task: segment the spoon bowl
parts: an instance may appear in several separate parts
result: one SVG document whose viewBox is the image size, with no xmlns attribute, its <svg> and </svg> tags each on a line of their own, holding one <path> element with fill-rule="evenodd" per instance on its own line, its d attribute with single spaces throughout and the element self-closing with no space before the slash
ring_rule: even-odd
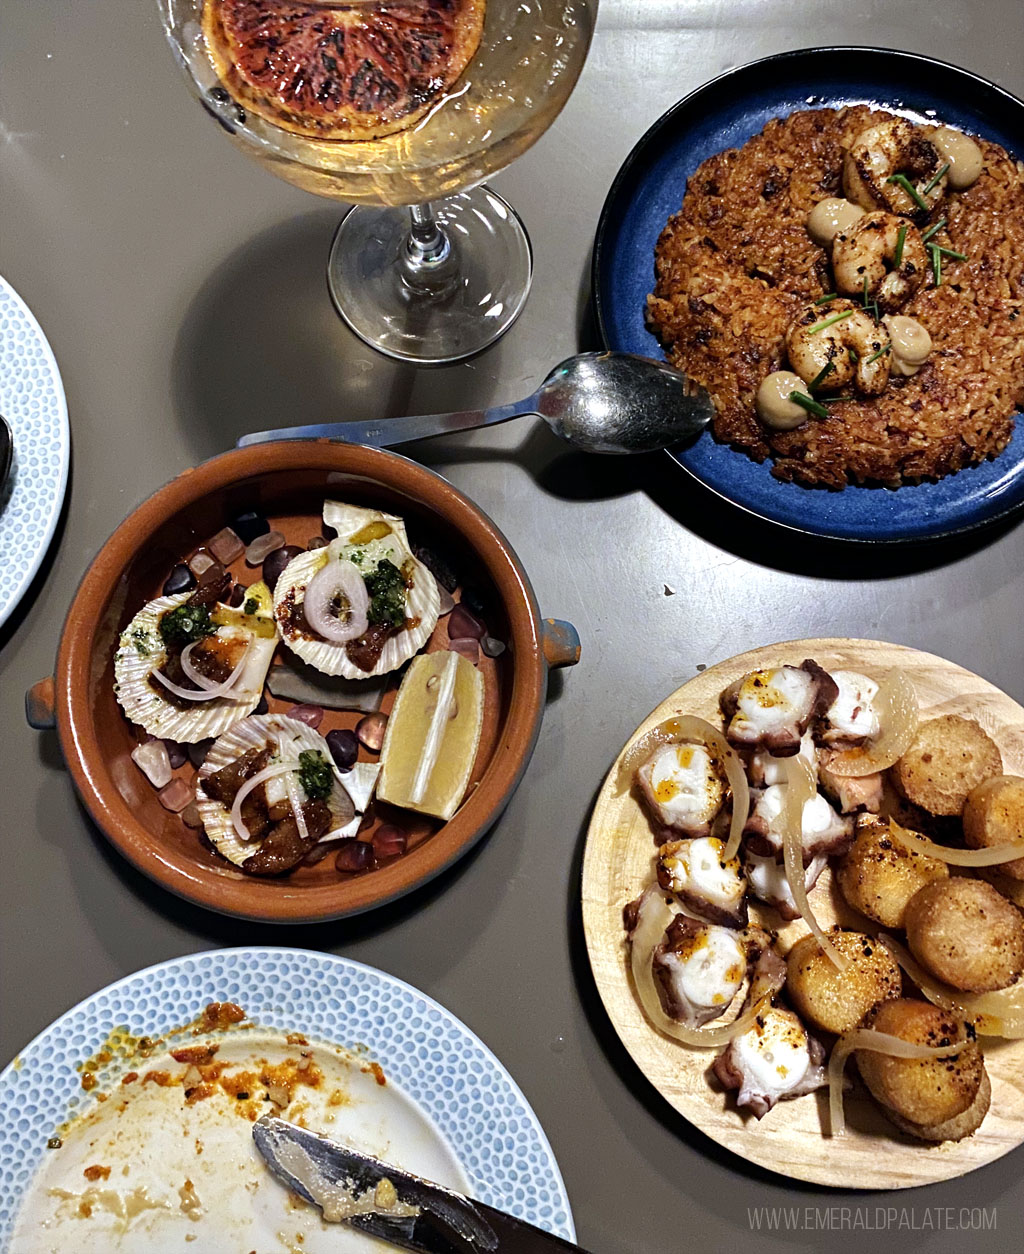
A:
<svg viewBox="0 0 1024 1254">
<path fill-rule="evenodd" d="M 624 353 L 603 352 L 583 354 L 566 360 L 554 369 L 536 395 L 537 411 L 555 433 L 577 447 L 589 452 L 615 454 L 647 452 L 676 445 L 700 432 L 710 420 L 713 408 L 708 394 L 666 363 Z"/>
<path fill-rule="evenodd" d="M 665 363 L 637 355 L 609 351 L 580 354 L 557 365 L 534 395 L 511 405 L 439 415 L 399 417 L 373 421 L 318 424 L 257 432 L 241 437 L 238 447 L 276 440 L 328 438 L 382 448 L 505 422 L 520 416 L 540 415 L 557 435 L 583 451 L 606 454 L 632 454 L 673 447 L 699 433 L 711 419 L 714 407 L 706 391 Z"/>
</svg>

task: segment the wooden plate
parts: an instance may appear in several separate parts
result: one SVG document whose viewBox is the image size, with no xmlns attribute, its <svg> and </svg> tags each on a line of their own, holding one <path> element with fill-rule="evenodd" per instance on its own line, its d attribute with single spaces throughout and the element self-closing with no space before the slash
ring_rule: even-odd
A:
<svg viewBox="0 0 1024 1254">
<path fill-rule="evenodd" d="M 732 1097 L 714 1088 L 705 1075 L 718 1050 L 691 1050 L 659 1034 L 644 1018 L 633 992 L 621 909 L 652 879 L 655 845 L 648 821 L 631 792 L 615 795 L 617 759 L 599 794 L 588 831 L 583 870 L 583 916 L 587 947 L 597 987 L 617 1033 L 642 1072 L 677 1111 L 719 1144 L 752 1162 L 789 1177 L 834 1187 L 903 1188 L 955 1178 L 999 1157 L 1024 1142 L 1024 1041 L 986 1040 L 984 1050 L 992 1087 L 992 1106 L 977 1134 L 960 1142 L 928 1146 L 895 1130 L 859 1083 L 846 1098 L 847 1132 L 843 1138 L 827 1138 L 827 1090 L 779 1104 L 761 1121 L 737 1112 Z M 897 666 L 913 679 L 924 715 L 955 713 L 975 718 L 999 745 L 1006 773 L 1024 774 L 1024 709 L 986 680 L 940 657 L 893 644 L 852 639 L 830 638 L 794 641 L 759 648 L 712 666 L 677 690 L 642 723 L 629 743 L 666 718 L 686 712 L 719 724 L 718 695 L 729 683 L 748 671 L 812 658 L 827 669 L 851 669 L 878 676 Z M 834 897 L 828 868 L 810 897 L 819 921 L 870 930 L 873 925 Z M 784 952 L 808 929 L 800 919 L 781 926 L 780 940 Z M 751 913 L 770 927 L 780 928 L 776 912 L 756 907 Z"/>
</svg>

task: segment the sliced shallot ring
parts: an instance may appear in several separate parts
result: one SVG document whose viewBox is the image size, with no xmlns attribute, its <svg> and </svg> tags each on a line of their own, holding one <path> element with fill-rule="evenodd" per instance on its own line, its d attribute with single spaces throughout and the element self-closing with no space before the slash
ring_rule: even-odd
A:
<svg viewBox="0 0 1024 1254">
<path fill-rule="evenodd" d="M 814 797 L 817 791 L 813 768 L 802 756 L 773 760 L 782 770 L 785 782 L 782 835 L 785 873 L 795 903 L 822 950 L 841 974 L 850 967 L 850 959 L 833 946 L 818 922 L 809 904 L 803 860 L 802 823 L 804 805 Z"/>
<path fill-rule="evenodd" d="M 842 1082 L 845 1065 L 850 1053 L 862 1049 L 898 1058 L 913 1059 L 946 1058 L 959 1054 L 970 1042 L 967 1038 L 951 1046 L 930 1047 L 914 1044 L 894 1035 L 870 1029 L 854 1028 L 841 1036 L 833 1048 L 828 1067 L 829 1095 L 829 1136 L 836 1137 L 845 1135 L 845 1119 L 842 1097 Z"/>
<path fill-rule="evenodd" d="M 991 992 L 970 994 L 953 988 L 928 973 L 899 941 L 887 934 L 880 934 L 877 939 L 891 954 L 928 1000 L 940 1008 L 957 1014 L 973 1022 L 977 1033 L 987 1036 L 998 1036 L 1010 1039 L 1024 1039 L 1024 979 L 1019 979 L 1009 987 Z"/>
<path fill-rule="evenodd" d="M 191 660 L 191 653 L 202 640 L 192 642 L 183 649 L 180 658 L 182 669 L 187 678 L 204 691 L 211 692 L 222 687 L 226 684 L 230 685 L 234 682 L 230 679 L 220 682 L 211 679 L 201 673 Z M 237 677 L 240 673 L 240 669 L 237 665 L 233 674 Z M 248 643 L 243 658 L 248 650 Z"/>
<path fill-rule="evenodd" d="M 299 782 L 295 775 L 293 767 L 293 772 L 286 781 L 288 799 L 292 809 L 300 838 L 304 844 L 309 842 L 309 831 L 302 812 L 303 800 Z"/>
<path fill-rule="evenodd" d="M 973 849 L 963 849 L 951 848 L 937 844 L 924 836 L 906 829 L 890 819 L 889 826 L 891 835 L 907 848 L 923 855 L 952 865 L 975 868 L 1001 865 L 1024 856 L 1024 841 L 1007 842 L 997 845 Z"/>
<path fill-rule="evenodd" d="M 616 795 L 621 795 L 630 789 L 637 769 L 649 758 L 657 747 L 667 744 L 693 742 L 704 744 L 714 760 L 724 768 L 731 791 L 732 809 L 729 834 L 721 859 L 724 863 L 736 856 L 750 807 L 749 789 L 742 763 L 734 749 L 728 744 L 723 734 L 711 724 L 695 716 L 679 715 L 666 720 L 647 732 L 625 750 L 616 772 Z"/>
<path fill-rule="evenodd" d="M 877 773 L 892 765 L 908 751 L 916 736 L 919 720 L 919 709 L 916 692 L 909 677 L 902 671 L 894 670 L 881 680 L 874 701 L 879 715 L 880 731 L 877 737 L 863 745 L 836 753 L 828 758 L 828 770 L 834 775 L 846 778 L 858 778 Z"/>
<path fill-rule="evenodd" d="M 298 769 L 297 759 L 268 766 L 244 782 L 236 794 L 231 811 L 231 819 L 236 832 L 241 840 L 250 842 L 253 838 L 241 818 L 241 806 L 247 796 L 260 784 L 268 780 Z"/>
<path fill-rule="evenodd" d="M 368 626 L 369 595 L 362 573 L 354 563 L 346 559 L 336 560 L 330 558 L 312 578 L 306 586 L 303 598 L 303 612 L 310 627 L 325 639 L 333 643 L 345 643 L 364 635 Z M 348 616 L 343 620 L 333 612 L 332 604 L 339 592 L 348 603 Z"/>
<path fill-rule="evenodd" d="M 237 681 L 246 663 L 251 643 L 251 640 L 246 645 L 239 661 L 227 679 L 211 687 L 202 686 L 200 690 L 185 689 L 172 681 L 157 668 L 149 673 L 172 693 L 184 699 L 195 701 L 206 701 L 231 695 L 231 690 Z M 192 677 L 186 669 L 186 673 Z"/>
<path fill-rule="evenodd" d="M 650 1024 L 662 1033 L 689 1046 L 699 1048 L 718 1048 L 746 1032 L 785 981 L 785 968 L 777 979 L 770 978 L 757 990 L 760 994 L 752 1005 L 731 1023 L 712 1028 L 690 1029 L 674 1021 L 664 1011 L 653 979 L 653 952 L 677 912 L 666 903 L 659 891 L 656 898 L 662 909 L 642 908 L 631 941 L 631 969 L 636 990 L 644 1014 Z"/>
</svg>

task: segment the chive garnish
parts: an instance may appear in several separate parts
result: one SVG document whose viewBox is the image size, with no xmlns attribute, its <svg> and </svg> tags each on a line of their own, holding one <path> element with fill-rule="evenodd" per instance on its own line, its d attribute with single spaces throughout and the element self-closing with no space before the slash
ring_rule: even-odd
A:
<svg viewBox="0 0 1024 1254">
<path fill-rule="evenodd" d="M 903 188 L 919 208 L 927 210 L 928 206 L 926 202 L 910 180 L 905 174 L 897 173 L 888 177 L 886 183 L 894 183 Z"/>
<path fill-rule="evenodd" d="M 825 379 L 835 369 L 835 365 L 834 361 L 830 360 L 826 364 L 810 382 L 808 385 L 808 392 L 812 393 Z"/>
<path fill-rule="evenodd" d="M 937 245 L 928 245 L 931 256 L 934 285 L 936 287 L 941 286 L 941 251 Z"/>
<path fill-rule="evenodd" d="M 790 392 L 787 399 L 803 408 L 807 411 L 819 417 L 828 417 L 828 410 L 808 395 L 795 390 Z"/>
<path fill-rule="evenodd" d="M 943 217 L 922 234 L 922 241 L 926 243 L 940 230 L 947 224 L 947 218 Z"/>
<path fill-rule="evenodd" d="M 857 398 L 853 395 L 837 395 L 825 398 L 825 404 L 829 404 L 844 401 L 852 401 Z"/>
<path fill-rule="evenodd" d="M 838 294 L 836 293 L 830 293 L 812 303 L 816 306 L 820 306 L 828 303 L 836 299 Z"/>
<path fill-rule="evenodd" d="M 855 363 L 859 361 L 859 355 L 855 349 L 849 347 L 848 353 L 851 360 Z"/>
<path fill-rule="evenodd" d="M 902 261 L 907 231 L 907 225 L 901 225 L 898 230 L 896 247 L 894 259 L 894 263 L 897 268 L 901 265 Z"/>
<path fill-rule="evenodd" d="M 932 243 L 929 247 L 948 257 L 958 260 L 967 260 L 967 256 L 957 251 Z"/>
<path fill-rule="evenodd" d="M 851 316 L 856 311 L 852 310 L 847 310 L 836 314 L 810 327 L 808 333 L 811 334 L 818 332 Z"/>
<path fill-rule="evenodd" d="M 929 182 L 923 189 L 923 194 L 926 195 L 931 192 L 943 176 L 949 170 L 951 162 L 948 162 L 941 167 Z"/>
<path fill-rule="evenodd" d="M 873 355 L 866 359 L 865 365 L 871 364 L 891 351 L 891 345 L 887 345 L 878 350 Z"/>
</svg>

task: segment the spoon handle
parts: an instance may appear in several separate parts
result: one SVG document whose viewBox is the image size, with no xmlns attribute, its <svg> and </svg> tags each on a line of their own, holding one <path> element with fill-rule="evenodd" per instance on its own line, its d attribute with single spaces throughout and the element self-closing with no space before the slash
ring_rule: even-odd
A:
<svg viewBox="0 0 1024 1254">
<path fill-rule="evenodd" d="M 471 410 L 439 415 L 408 416 L 362 421 L 316 424 L 255 432 L 242 436 L 237 442 L 237 448 L 277 440 L 328 438 L 379 448 L 385 448 L 411 441 L 430 438 L 503 422 L 524 415 L 536 412 L 536 395 L 523 401 L 484 410 Z"/>
</svg>

